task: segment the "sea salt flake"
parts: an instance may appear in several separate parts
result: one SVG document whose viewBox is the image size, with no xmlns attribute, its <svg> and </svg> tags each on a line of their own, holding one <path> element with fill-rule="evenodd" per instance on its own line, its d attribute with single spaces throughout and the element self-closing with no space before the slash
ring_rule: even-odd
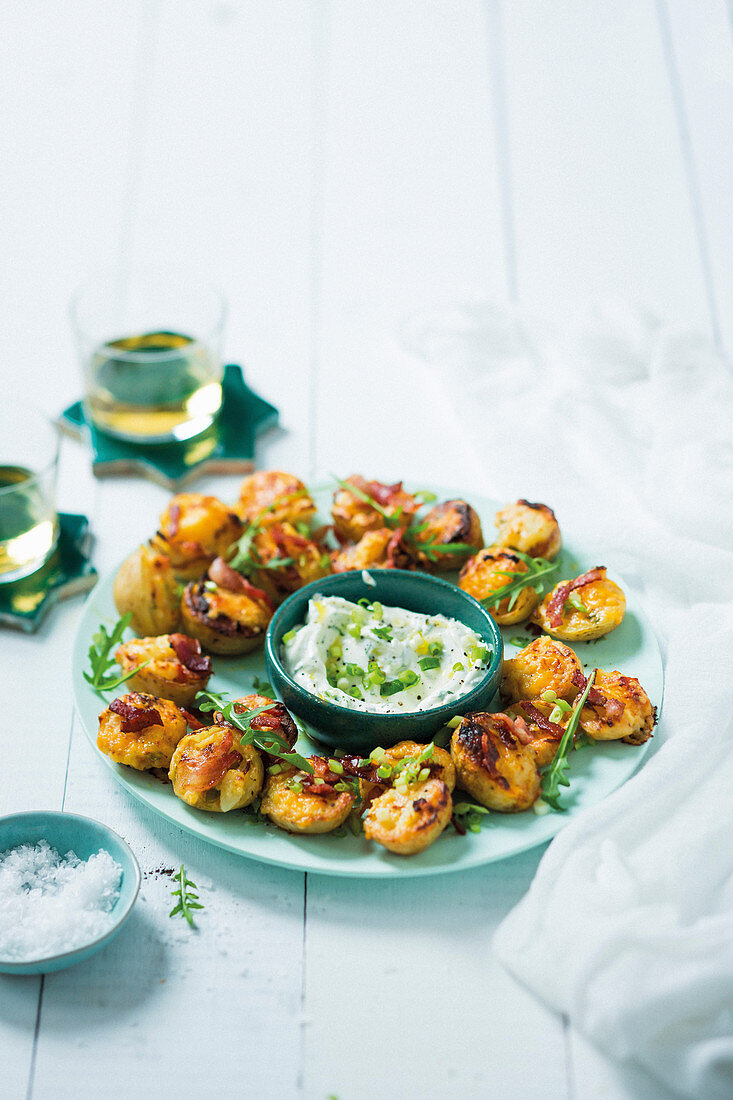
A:
<svg viewBox="0 0 733 1100">
<path fill-rule="evenodd" d="M 101 937 L 113 927 L 115 920 L 111 912 L 120 895 L 122 868 L 103 848 L 83 861 L 72 850 L 62 855 L 44 840 L 34 845 L 21 845 L 0 854 L 0 957 L 10 961 L 32 961 L 76 949 Z"/>
</svg>

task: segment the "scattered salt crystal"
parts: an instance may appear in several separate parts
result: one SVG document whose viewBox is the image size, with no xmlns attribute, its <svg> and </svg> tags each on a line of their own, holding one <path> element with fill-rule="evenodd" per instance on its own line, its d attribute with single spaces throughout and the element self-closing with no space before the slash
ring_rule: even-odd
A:
<svg viewBox="0 0 733 1100">
<path fill-rule="evenodd" d="M 21 845 L 0 854 L 0 956 L 7 960 L 26 961 L 41 959 L 86 945 L 104 935 L 115 923 L 111 912 L 120 894 L 122 868 L 104 848 L 83 861 L 71 850 L 64 857 L 45 840 L 33 845 Z"/>
</svg>

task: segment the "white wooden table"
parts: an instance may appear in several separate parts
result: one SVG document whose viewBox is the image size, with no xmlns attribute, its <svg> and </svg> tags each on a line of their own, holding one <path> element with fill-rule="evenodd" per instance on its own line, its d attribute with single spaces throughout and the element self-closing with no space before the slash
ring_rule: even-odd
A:
<svg viewBox="0 0 733 1100">
<path fill-rule="evenodd" d="M 3 0 L 0 44 L 1 394 L 14 390 L 54 413 L 78 395 L 78 374 L 66 312 L 70 290 L 109 258 L 168 260 L 220 281 L 232 303 L 226 354 L 245 363 L 250 382 L 280 407 L 285 430 L 267 438 L 259 462 L 313 478 L 333 469 L 502 492 L 446 431 L 419 364 L 399 346 L 398 328 L 415 309 L 471 298 L 510 299 L 559 319 L 575 315 L 604 294 L 621 290 L 730 344 L 733 333 L 733 204 L 733 12 L 722 0 L 324 0 Z M 426 880 L 362 883 L 270 869 L 205 846 L 131 802 L 96 758 L 72 714 L 69 654 L 80 610 L 78 600 L 58 610 L 36 637 L 0 635 L 3 682 L 0 812 L 59 807 L 102 819 L 130 840 L 146 874 L 135 915 L 112 945 L 83 966 L 45 978 L 0 979 L 0 1094 L 9 1100 L 217 1095 L 356 1099 L 370 1097 L 661 1098 L 667 1095 L 649 1080 L 608 1063 L 511 980 L 491 956 L 491 932 L 533 879 L 539 851 L 469 874 Z M 63 510 L 88 512 L 97 531 L 96 564 L 104 573 L 149 530 L 167 495 L 132 479 L 94 483 L 83 448 L 64 442 L 59 497 Z M 170 882 L 155 869 L 184 862 L 206 900 L 198 934 L 168 919 Z M 236 480 L 201 482 L 201 488 L 233 497 Z"/>
</svg>

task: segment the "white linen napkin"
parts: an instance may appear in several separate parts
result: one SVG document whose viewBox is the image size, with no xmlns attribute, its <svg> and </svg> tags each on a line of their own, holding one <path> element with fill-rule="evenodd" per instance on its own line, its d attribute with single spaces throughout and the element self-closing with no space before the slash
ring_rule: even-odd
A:
<svg viewBox="0 0 733 1100">
<path fill-rule="evenodd" d="M 526 497 L 553 506 L 569 542 L 612 569 L 642 579 L 645 602 L 666 653 L 666 699 L 653 755 L 634 778 L 597 807 L 587 810 L 557 836 L 543 858 L 529 893 L 499 927 L 493 947 L 505 966 L 550 1007 L 567 1014 L 580 1031 L 612 1057 L 639 1063 L 678 1093 L 703 1100 L 730 1100 L 733 1095 L 733 378 L 707 341 L 622 303 L 612 303 L 577 335 L 563 334 L 504 309 L 475 304 L 413 321 L 406 332 L 409 345 L 434 366 L 434 375 L 455 412 L 454 432 L 468 439 L 486 477 L 484 488 L 503 501 Z"/>
</svg>

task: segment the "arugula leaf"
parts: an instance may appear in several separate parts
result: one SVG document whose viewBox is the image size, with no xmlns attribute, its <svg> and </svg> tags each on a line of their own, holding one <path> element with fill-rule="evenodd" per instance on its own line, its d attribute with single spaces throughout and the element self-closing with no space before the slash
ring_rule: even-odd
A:
<svg viewBox="0 0 733 1100">
<path fill-rule="evenodd" d="M 307 759 L 296 752 L 291 751 L 288 742 L 273 730 L 252 729 L 251 719 L 272 709 L 275 704 L 252 708 L 243 712 L 234 711 L 234 701 L 227 702 L 224 694 L 205 691 L 197 693 L 196 704 L 204 712 L 220 711 L 224 717 L 225 721 L 241 732 L 240 742 L 242 746 L 253 745 L 260 750 L 276 757 L 306 772 L 313 773 L 313 767 Z"/>
<path fill-rule="evenodd" d="M 588 679 L 584 691 L 574 705 L 572 714 L 553 761 L 543 772 L 541 787 L 543 801 L 557 811 L 564 812 L 567 808 L 560 803 L 560 786 L 570 787 L 569 775 L 570 763 L 568 756 L 580 718 L 581 712 L 594 681 L 596 673 L 594 669 Z"/>
<path fill-rule="evenodd" d="M 169 914 L 169 918 L 179 914 L 186 919 L 191 928 L 197 927 L 190 910 L 201 909 L 205 907 L 200 901 L 198 895 L 195 891 L 197 888 L 195 883 L 187 877 L 184 865 L 181 865 L 178 873 L 172 877 L 179 882 L 179 888 L 172 891 L 172 896 L 180 899 Z"/>
<path fill-rule="evenodd" d="M 511 547 L 508 552 L 520 558 L 527 566 L 527 572 L 519 574 L 506 570 L 495 570 L 499 574 L 512 579 L 479 602 L 489 609 L 496 608 L 504 598 L 510 597 L 508 611 L 513 610 L 521 591 L 529 587 L 533 587 L 539 597 L 543 594 L 545 587 L 544 577 L 548 576 L 558 568 L 558 562 L 552 562 L 540 557 L 534 558 Z"/>
<path fill-rule="evenodd" d="M 129 625 L 133 614 L 129 612 L 118 620 L 110 634 L 101 623 L 99 630 L 93 637 L 92 644 L 88 652 L 90 672 L 83 671 L 84 678 L 98 694 L 113 690 L 133 677 L 136 673 L 149 664 L 149 660 L 120 675 L 109 675 L 109 670 L 117 663 L 113 653 L 121 643 L 123 634 Z"/>
<path fill-rule="evenodd" d="M 255 675 L 253 679 L 253 687 L 255 692 L 269 697 L 274 698 L 275 694 L 275 689 L 271 683 Z"/>
</svg>

